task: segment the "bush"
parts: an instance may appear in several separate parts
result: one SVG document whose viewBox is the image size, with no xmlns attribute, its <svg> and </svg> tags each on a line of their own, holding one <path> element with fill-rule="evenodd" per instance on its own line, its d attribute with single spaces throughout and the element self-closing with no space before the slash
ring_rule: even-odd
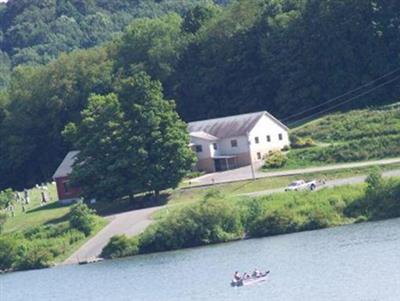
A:
<svg viewBox="0 0 400 301">
<path fill-rule="evenodd" d="M 280 151 L 276 151 L 268 155 L 265 161 L 264 167 L 267 168 L 280 168 L 286 165 L 287 161 L 287 156 Z"/>
<path fill-rule="evenodd" d="M 10 189 L 6 189 L 2 191 L 0 191 L 0 209 L 3 209 L 7 207 L 14 199 L 14 192 Z"/>
<path fill-rule="evenodd" d="M 83 232 L 86 236 L 89 236 L 93 229 L 95 225 L 95 211 L 87 207 L 88 206 L 82 203 L 81 203 L 74 205 L 71 209 L 69 216 L 69 222 L 71 227 Z"/>
<path fill-rule="evenodd" d="M 8 270 L 12 268 L 14 263 L 17 259 L 17 240 L 14 238 L 10 236 L 3 236 L 5 237 L 0 237 L 0 271 L 3 270 L 3 271 Z"/>
<path fill-rule="evenodd" d="M 303 148 L 312 147 L 316 146 L 316 142 L 310 137 L 308 137 L 302 138 L 294 134 L 293 133 L 290 137 L 291 145 L 292 148 Z"/>
<path fill-rule="evenodd" d="M 294 232 L 299 230 L 299 226 L 294 217 L 289 211 L 283 210 L 277 210 L 262 215 L 256 219 L 249 226 L 248 234 L 253 237 L 269 236 L 287 233 Z"/>
<path fill-rule="evenodd" d="M 229 202 L 218 199 L 209 198 L 195 205 L 190 205 L 178 210 L 172 212 L 155 224 L 149 227 L 141 236 L 139 242 L 140 252 L 150 252 L 163 251 L 191 247 L 227 241 L 242 238 L 244 231 L 240 214 L 236 206 Z"/>
<path fill-rule="evenodd" d="M 8 217 L 6 213 L 4 213 L 0 212 L 0 234 L 2 233 L 4 225 L 7 220 Z"/>
<path fill-rule="evenodd" d="M 104 258 L 114 258 L 130 256 L 137 254 L 139 250 L 138 245 L 138 240 L 135 238 L 129 238 L 125 235 L 117 235 L 112 237 L 108 243 L 103 249 L 101 255 Z"/>
<path fill-rule="evenodd" d="M 43 245 L 36 243 L 31 243 L 26 249 L 22 255 L 20 255 L 14 267 L 17 271 L 18 270 L 39 269 L 44 268 L 51 266 L 51 264 L 53 257 L 50 251 Z"/>
</svg>

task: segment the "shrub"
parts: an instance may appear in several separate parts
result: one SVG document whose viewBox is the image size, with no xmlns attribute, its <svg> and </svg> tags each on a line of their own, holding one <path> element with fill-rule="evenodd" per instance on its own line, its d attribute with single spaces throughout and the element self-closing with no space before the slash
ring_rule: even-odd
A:
<svg viewBox="0 0 400 301">
<path fill-rule="evenodd" d="M 294 134 L 293 133 L 290 137 L 291 145 L 292 148 L 304 148 L 316 146 L 316 142 L 310 137 L 308 137 L 302 138 Z"/>
<path fill-rule="evenodd" d="M 266 157 L 264 167 L 267 168 L 280 168 L 284 166 L 287 162 L 287 156 L 280 151 L 276 151 L 270 154 Z"/>
<path fill-rule="evenodd" d="M 86 236 L 89 236 L 93 229 L 95 225 L 95 211 L 87 207 L 88 206 L 82 203 L 81 203 L 74 205 L 71 209 L 69 216 L 69 222 L 71 227 L 83 232 Z"/>
<path fill-rule="evenodd" d="M 249 227 L 248 234 L 253 237 L 271 236 L 286 233 L 294 232 L 299 230 L 299 226 L 291 212 L 284 210 L 277 210 L 270 212 L 266 213 L 255 219 L 253 223 L 251 223 Z"/>
<path fill-rule="evenodd" d="M 3 270 L 3 271 L 8 270 L 12 268 L 14 263 L 17 259 L 17 241 L 15 238 L 8 236 L 3 236 L 5 237 L 0 237 L 0 271 Z"/>
<path fill-rule="evenodd" d="M 229 202 L 218 199 L 209 198 L 197 204 L 187 206 L 179 210 L 173 211 L 161 220 L 147 229 L 141 236 L 139 242 L 140 252 L 150 252 L 170 250 L 197 246 L 227 241 L 242 238 L 244 231 L 242 223 L 240 213 L 236 206 Z"/>
<path fill-rule="evenodd" d="M 22 255 L 20 255 L 15 265 L 15 269 L 18 270 L 39 269 L 49 267 L 53 259 L 51 252 L 44 246 L 37 243 L 31 243 L 26 249 Z"/>
<path fill-rule="evenodd" d="M 374 170 L 366 179 L 366 185 L 364 197 L 359 198 L 352 202 L 345 208 L 345 215 L 357 218 L 360 216 L 364 216 L 369 219 L 378 219 L 400 217 L 400 180 L 393 178 L 383 179 L 378 170 Z"/>
<path fill-rule="evenodd" d="M 205 174 L 203 173 L 205 172 L 195 171 L 190 171 L 192 172 L 188 172 L 185 177 L 187 179 L 191 179 L 199 177 Z"/>
<path fill-rule="evenodd" d="M 306 222 L 301 226 L 301 230 L 307 231 L 312 230 L 320 229 L 329 227 L 333 225 L 333 221 L 332 221 L 334 217 L 332 213 L 329 214 L 325 211 L 321 210 L 317 208 L 315 208 L 308 214 Z"/>
<path fill-rule="evenodd" d="M 12 190 L 10 189 L 6 189 L 2 191 L 0 191 L 0 209 L 3 209 L 7 207 L 14 199 L 14 194 Z"/>
<path fill-rule="evenodd" d="M 138 240 L 135 238 L 129 238 L 125 235 L 117 235 L 112 237 L 108 243 L 103 249 L 101 255 L 104 258 L 115 258 L 135 255 L 139 252 L 138 245 Z"/>
<path fill-rule="evenodd" d="M 0 212 L 0 234 L 2 233 L 4 225 L 7 220 L 8 217 L 6 213 L 4 213 Z"/>
</svg>

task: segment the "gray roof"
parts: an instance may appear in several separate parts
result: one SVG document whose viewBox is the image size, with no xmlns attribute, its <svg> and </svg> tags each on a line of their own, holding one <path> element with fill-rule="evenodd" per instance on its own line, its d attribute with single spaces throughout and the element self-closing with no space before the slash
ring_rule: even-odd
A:
<svg viewBox="0 0 400 301">
<path fill-rule="evenodd" d="M 220 138 L 224 138 L 242 136 L 247 135 L 247 133 L 251 131 L 262 116 L 266 115 L 279 125 L 287 130 L 287 127 L 269 113 L 265 111 L 260 111 L 262 112 L 251 113 L 231 116 L 199 121 L 192 122 L 188 123 L 188 129 L 190 133 L 195 132 L 205 132 L 213 136 Z"/>
<path fill-rule="evenodd" d="M 192 137 L 199 138 L 204 140 L 208 140 L 213 141 L 218 140 L 218 138 L 203 131 L 199 131 L 201 132 L 190 132 L 190 136 Z"/>
<path fill-rule="evenodd" d="M 53 176 L 53 179 L 68 176 L 72 171 L 72 166 L 75 161 L 75 158 L 79 151 L 70 151 L 66 156 L 62 162 L 57 169 Z"/>
</svg>

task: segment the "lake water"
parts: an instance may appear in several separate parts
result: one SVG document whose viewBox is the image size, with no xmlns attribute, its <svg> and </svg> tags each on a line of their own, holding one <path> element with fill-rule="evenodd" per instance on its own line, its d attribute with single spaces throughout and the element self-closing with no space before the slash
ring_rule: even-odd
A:
<svg viewBox="0 0 400 301">
<path fill-rule="evenodd" d="M 210 301 L 230 300 L 329 301 L 355 301 L 400 300 L 400 219 L 386 221 L 354 225 L 323 230 L 250 240 L 208 247 L 142 256 L 81 266 L 66 266 L 43 270 L 12 273 L 0 276 L 0 301 L 74 301 L 81 300 L 112 301 L 133 300 L 148 301 L 193 300 Z M 272 270 L 268 280 L 261 284 L 239 288 L 231 288 L 229 284 L 232 274 L 236 270 L 251 270 L 256 268 Z"/>
</svg>

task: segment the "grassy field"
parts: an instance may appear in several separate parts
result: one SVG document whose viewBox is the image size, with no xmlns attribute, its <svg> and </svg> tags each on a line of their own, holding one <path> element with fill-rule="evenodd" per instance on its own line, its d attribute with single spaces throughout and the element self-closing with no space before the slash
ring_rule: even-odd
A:
<svg viewBox="0 0 400 301">
<path fill-rule="evenodd" d="M 288 160 L 283 168 L 289 169 L 338 163 L 352 162 L 388 158 L 392 158 L 400 156 L 400 104 L 396 104 L 373 109 L 357 110 L 344 113 L 336 113 L 311 121 L 291 130 L 291 137 L 297 137 L 304 140 L 310 138 L 316 142 L 316 146 L 300 149 L 292 149 L 287 153 Z M 264 168 L 264 170 L 273 170 Z"/>
<path fill-rule="evenodd" d="M 280 193 L 259 197 L 230 197 L 218 192 L 210 193 L 199 202 L 179 206 L 165 210 L 157 216 L 157 221 L 142 234 L 130 242 L 136 246 L 139 253 L 158 252 L 218 243 L 246 238 L 261 237 L 303 231 L 307 231 L 353 223 L 400 217 L 400 205 L 398 201 L 400 194 L 400 178 L 382 179 L 378 172 L 373 172 L 364 183 L 323 189 L 313 192 L 307 191 Z M 124 241 L 120 246 L 127 245 Z M 123 252 L 118 252 L 124 256 Z"/>
<path fill-rule="evenodd" d="M 201 200 L 209 191 L 217 190 L 228 196 L 237 195 L 265 190 L 285 187 L 295 180 L 303 179 L 306 180 L 321 179 L 330 180 L 342 178 L 352 177 L 360 175 L 367 175 L 375 168 L 371 166 L 372 167 L 363 167 L 357 168 L 336 170 L 323 172 L 319 172 L 302 175 L 275 177 L 272 178 L 268 177 L 255 180 L 244 181 L 232 183 L 217 185 L 206 188 L 198 188 L 186 190 L 184 189 L 180 189 L 170 192 L 168 204 L 188 203 Z M 389 170 L 400 169 L 400 164 L 393 164 L 380 167 L 380 170 L 385 171 Z"/>
<path fill-rule="evenodd" d="M 15 216 L 8 219 L 4 226 L 4 232 L 6 233 L 26 230 L 31 227 L 59 221 L 69 212 L 70 206 L 60 206 L 57 201 L 56 187 L 52 184 L 47 185 L 50 198 L 50 202 L 44 206 L 41 206 L 41 190 L 36 188 L 29 190 L 30 201 L 29 205 L 25 205 L 25 212 L 23 212 L 21 203 L 15 203 L 16 210 L 15 211 Z"/>
<path fill-rule="evenodd" d="M 26 241 L 31 244 L 28 249 L 39 247 L 46 248 L 53 253 L 51 260 L 52 263 L 61 263 L 88 240 L 95 235 L 107 224 L 106 220 L 98 216 L 95 217 L 94 226 L 89 236 L 86 236 L 70 227 L 68 220 L 70 211 L 73 205 L 62 205 L 57 202 L 56 188 L 54 184 L 47 184 L 50 201 L 44 205 L 41 204 L 41 189 L 36 188 L 29 190 L 30 203 L 25 205 L 18 202 L 14 202 L 15 209 L 13 217 L 9 211 L 8 218 L 4 226 L 3 232 L 0 239 L 15 238 L 15 243 Z"/>
</svg>

